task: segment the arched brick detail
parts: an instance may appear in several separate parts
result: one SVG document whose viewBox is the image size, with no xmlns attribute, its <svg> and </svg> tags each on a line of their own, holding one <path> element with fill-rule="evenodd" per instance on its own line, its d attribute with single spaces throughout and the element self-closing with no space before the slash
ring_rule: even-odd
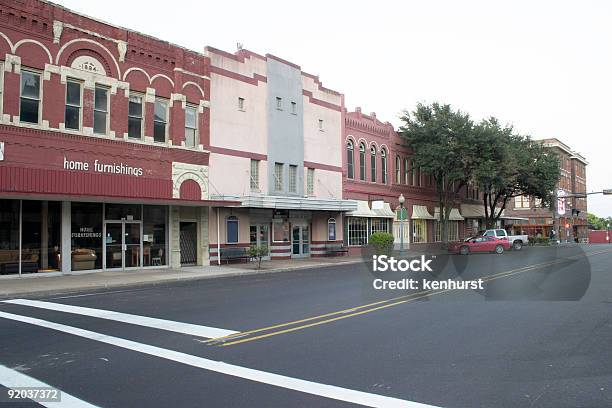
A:
<svg viewBox="0 0 612 408">
<path fill-rule="evenodd" d="M 198 185 L 200 193 L 199 199 L 204 200 L 208 199 L 208 167 L 206 166 L 196 165 L 184 163 L 173 162 L 173 198 L 183 198 L 182 190 L 182 185 L 187 181 L 193 181 Z M 188 183 L 186 187 L 189 191 L 193 191 L 196 189 L 189 187 Z"/>
<path fill-rule="evenodd" d="M 200 186 L 198 182 L 192 179 L 185 179 L 180 185 L 179 193 L 180 199 L 189 200 L 200 200 L 202 197 L 202 192 Z"/>
<path fill-rule="evenodd" d="M 106 72 L 108 76 L 112 71 L 112 69 L 105 57 L 96 51 L 86 48 L 78 49 L 71 53 L 68 58 L 66 66 L 70 67 L 75 59 L 80 56 L 89 56 L 95 59 L 101 63 Z"/>
</svg>

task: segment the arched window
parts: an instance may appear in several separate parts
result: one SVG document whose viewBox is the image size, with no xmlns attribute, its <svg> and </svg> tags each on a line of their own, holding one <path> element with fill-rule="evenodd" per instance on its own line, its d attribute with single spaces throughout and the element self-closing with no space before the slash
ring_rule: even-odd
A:
<svg viewBox="0 0 612 408">
<path fill-rule="evenodd" d="M 328 241 L 335 241 L 336 239 L 336 222 L 335 218 L 329 218 L 328 221 Z"/>
<path fill-rule="evenodd" d="M 401 182 L 401 160 L 399 156 L 400 155 L 397 155 L 395 161 L 395 182 L 396 184 L 400 184 Z"/>
<path fill-rule="evenodd" d="M 360 179 L 361 181 L 365 181 L 366 176 L 365 175 L 365 144 L 361 143 L 359 146 L 359 157 L 360 175 Z"/>
<path fill-rule="evenodd" d="M 387 156 L 386 149 L 382 148 L 384 149 L 381 149 L 381 170 L 382 182 L 383 184 L 387 184 Z"/>
<path fill-rule="evenodd" d="M 226 221 L 226 241 L 228 244 L 233 243 L 238 243 L 238 218 L 235 216 L 229 216 Z"/>
<path fill-rule="evenodd" d="M 376 182 L 376 148 L 375 146 L 371 146 L 370 152 L 371 156 L 371 180 L 372 182 Z"/>
<path fill-rule="evenodd" d="M 409 164 L 409 160 L 410 159 L 406 158 L 404 160 L 404 184 L 408 185 L 412 184 L 410 182 L 411 180 L 409 172 L 410 171 Z"/>
<path fill-rule="evenodd" d="M 354 147 L 353 143 L 350 139 L 347 143 L 346 149 L 347 153 L 347 175 L 349 179 L 354 179 Z"/>
</svg>

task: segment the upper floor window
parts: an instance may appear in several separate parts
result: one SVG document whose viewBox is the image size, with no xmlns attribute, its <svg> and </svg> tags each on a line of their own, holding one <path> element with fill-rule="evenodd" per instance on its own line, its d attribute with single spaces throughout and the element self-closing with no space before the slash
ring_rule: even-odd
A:
<svg viewBox="0 0 612 408">
<path fill-rule="evenodd" d="M 414 161 L 411 161 L 412 177 L 412 185 L 415 186 L 420 186 L 420 173 L 418 168 L 416 168 Z"/>
<path fill-rule="evenodd" d="M 295 102 L 291 102 L 291 113 L 293 114 L 297 114 L 297 103 Z"/>
<path fill-rule="evenodd" d="M 399 156 L 400 155 L 397 155 L 395 161 L 395 183 L 400 184 L 401 182 L 401 160 Z"/>
<path fill-rule="evenodd" d="M 196 107 L 187 105 L 185 109 L 185 146 L 191 147 L 195 147 L 198 143 L 197 113 Z"/>
<path fill-rule="evenodd" d="M 108 131 L 108 122 L 109 114 L 108 116 L 109 107 L 108 88 L 96 86 L 94 94 L 94 124 L 93 129 L 94 133 L 99 134 L 106 135 Z"/>
<path fill-rule="evenodd" d="M 409 160 L 410 159 L 406 158 L 404 160 L 404 184 L 409 185 L 411 185 L 410 171 Z"/>
<path fill-rule="evenodd" d="M 160 142 L 165 143 L 167 139 L 167 132 L 168 104 L 166 100 L 160 99 L 156 99 L 154 107 L 154 122 L 153 137 L 155 142 Z"/>
<path fill-rule="evenodd" d="M 315 169 L 313 168 L 308 168 L 307 171 L 307 195 L 314 195 L 314 181 Z"/>
<path fill-rule="evenodd" d="M 371 180 L 372 182 L 376 182 L 376 148 L 375 146 L 371 146 L 370 152 L 371 156 Z"/>
<path fill-rule="evenodd" d="M 66 83 L 65 118 L 64 125 L 66 129 L 79 130 L 80 128 L 82 99 L 81 86 L 80 82 L 68 80 Z"/>
<path fill-rule="evenodd" d="M 365 154 L 366 156 L 365 149 L 365 144 L 361 143 L 360 142 L 359 149 L 359 153 L 360 179 L 361 181 L 365 181 L 366 177 L 365 172 L 365 158 L 366 160 Z"/>
<path fill-rule="evenodd" d="M 387 158 L 386 149 L 382 148 L 384 149 L 381 149 L 381 170 L 382 182 L 383 184 L 387 184 Z"/>
<path fill-rule="evenodd" d="M 324 130 L 324 123 L 323 119 L 319 119 L 318 124 L 319 130 L 322 131 Z"/>
<path fill-rule="evenodd" d="M 530 208 L 530 200 L 529 196 L 525 196 L 521 195 L 522 196 L 516 196 L 515 199 L 515 208 Z"/>
<path fill-rule="evenodd" d="M 275 163 L 274 172 L 274 177 L 275 191 L 282 191 L 283 189 L 283 164 L 281 163 Z"/>
<path fill-rule="evenodd" d="M 293 165 L 289 165 L 289 192 L 292 193 L 296 193 L 297 191 L 297 166 Z"/>
<path fill-rule="evenodd" d="M 245 99 L 241 97 L 239 97 L 238 100 L 238 110 L 243 111 L 245 111 Z"/>
<path fill-rule="evenodd" d="M 40 116 L 40 74 L 29 71 L 25 71 L 21 70 L 20 103 L 20 122 L 24 122 L 38 124 Z"/>
<path fill-rule="evenodd" d="M 0 61 L 0 113 L 3 112 L 2 106 L 3 104 L 3 91 L 4 83 L 3 79 L 4 75 L 4 63 L 3 65 Z"/>
<path fill-rule="evenodd" d="M 129 99 L 128 118 L 128 137 L 133 138 L 141 139 L 143 130 L 143 98 L 138 95 L 130 95 Z"/>
<path fill-rule="evenodd" d="M 281 110 L 282 110 L 282 98 L 280 97 L 276 97 L 276 109 Z"/>
<path fill-rule="evenodd" d="M 347 153 L 347 177 L 350 179 L 354 179 L 354 147 L 353 143 L 350 139 L 347 143 L 346 149 Z"/>
<path fill-rule="evenodd" d="M 251 159 L 250 164 L 250 186 L 251 190 L 259 190 L 259 168 L 260 162 L 259 160 Z"/>
</svg>

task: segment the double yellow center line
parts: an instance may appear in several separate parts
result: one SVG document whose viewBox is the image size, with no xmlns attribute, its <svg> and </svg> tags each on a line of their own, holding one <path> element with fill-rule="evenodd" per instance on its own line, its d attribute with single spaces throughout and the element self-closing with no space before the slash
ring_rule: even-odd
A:
<svg viewBox="0 0 612 408">
<path fill-rule="evenodd" d="M 242 332 L 222 337 L 211 339 L 204 343 L 211 345 L 219 345 L 223 347 L 245 343 L 309 328 L 369 313 L 440 294 L 454 290 L 452 289 L 445 289 L 443 290 L 427 290 L 349 308 L 320 315 Z M 547 267 L 576 260 L 598 254 L 612 252 L 612 250 L 602 250 L 585 254 L 581 254 L 523 267 L 501 272 L 480 278 L 485 282 Z"/>
</svg>

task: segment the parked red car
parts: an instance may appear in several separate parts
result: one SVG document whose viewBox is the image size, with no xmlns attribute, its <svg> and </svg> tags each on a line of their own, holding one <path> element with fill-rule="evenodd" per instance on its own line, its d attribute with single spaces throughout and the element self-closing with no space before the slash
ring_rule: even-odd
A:
<svg viewBox="0 0 612 408">
<path fill-rule="evenodd" d="M 512 247 L 507 239 L 498 239 L 494 237 L 486 236 L 477 236 L 468 238 L 463 241 L 449 243 L 448 251 L 452 253 L 459 253 L 463 255 L 466 255 L 472 252 L 494 252 L 498 254 L 503 254 L 504 250 L 508 250 Z"/>
</svg>

